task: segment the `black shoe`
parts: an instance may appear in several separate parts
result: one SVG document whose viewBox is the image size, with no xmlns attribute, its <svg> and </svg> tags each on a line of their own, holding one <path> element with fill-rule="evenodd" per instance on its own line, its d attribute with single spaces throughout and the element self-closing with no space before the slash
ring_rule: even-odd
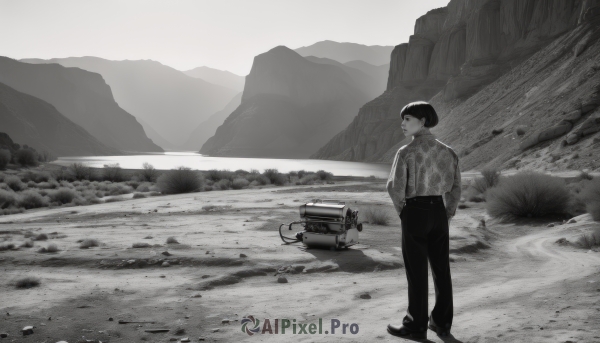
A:
<svg viewBox="0 0 600 343">
<path fill-rule="evenodd" d="M 427 337 L 427 331 L 421 332 L 419 332 L 409 329 L 402 325 L 396 325 L 388 324 L 387 329 L 387 331 L 391 334 L 395 336 L 402 337 L 407 337 L 417 339 L 426 339 Z"/>
<path fill-rule="evenodd" d="M 428 328 L 434 331 L 438 336 L 443 337 L 448 337 L 450 334 L 450 330 L 448 329 L 442 328 L 433 323 L 434 322 L 430 320 L 429 325 L 428 323 Z"/>
</svg>

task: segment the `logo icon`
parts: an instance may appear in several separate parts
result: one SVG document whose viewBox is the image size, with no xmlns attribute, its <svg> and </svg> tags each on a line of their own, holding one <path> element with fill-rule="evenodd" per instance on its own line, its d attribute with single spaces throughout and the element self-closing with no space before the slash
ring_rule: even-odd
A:
<svg viewBox="0 0 600 343">
<path fill-rule="evenodd" d="M 245 317 L 241 320 L 242 328 L 241 326 L 241 331 L 246 333 L 251 336 L 260 332 L 260 321 L 259 319 L 255 319 L 252 315 L 247 316 L 249 317 Z M 253 326 L 253 328 L 249 328 L 249 324 Z"/>
</svg>

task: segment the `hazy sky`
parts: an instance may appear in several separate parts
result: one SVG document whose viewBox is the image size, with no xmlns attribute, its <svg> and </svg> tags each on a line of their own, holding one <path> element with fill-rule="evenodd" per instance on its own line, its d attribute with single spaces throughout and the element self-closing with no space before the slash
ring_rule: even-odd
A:
<svg viewBox="0 0 600 343">
<path fill-rule="evenodd" d="M 203 65 L 244 75 L 249 73 L 254 57 L 278 45 L 284 45 L 292 49 L 326 40 L 374 45 L 396 45 L 407 41 L 414 30 L 415 20 L 429 10 L 447 5 L 449 0 L 255 0 L 117 0 L 0 0 L 0 55 L 16 58 L 45 58 L 79 56 L 94 56 L 115 60 L 152 59 L 180 70 L 191 69 Z"/>
</svg>

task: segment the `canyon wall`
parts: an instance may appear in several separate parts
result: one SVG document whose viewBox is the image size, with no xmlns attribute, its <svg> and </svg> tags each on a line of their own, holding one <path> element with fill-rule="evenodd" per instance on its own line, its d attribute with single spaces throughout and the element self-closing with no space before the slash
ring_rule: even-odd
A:
<svg viewBox="0 0 600 343">
<path fill-rule="evenodd" d="M 380 161 L 391 147 L 395 146 L 405 138 L 400 129 L 399 110 L 409 102 L 419 100 L 429 101 L 437 93 L 446 102 L 461 103 L 521 63 L 561 35 L 574 29 L 586 16 L 592 16 L 596 11 L 598 0 L 453 0 L 445 7 L 434 9 L 417 19 L 414 32 L 407 43 L 400 44 L 393 49 L 390 58 L 390 67 L 386 92 L 379 97 L 364 105 L 348 128 L 337 135 L 310 158 L 362 161 Z"/>
</svg>

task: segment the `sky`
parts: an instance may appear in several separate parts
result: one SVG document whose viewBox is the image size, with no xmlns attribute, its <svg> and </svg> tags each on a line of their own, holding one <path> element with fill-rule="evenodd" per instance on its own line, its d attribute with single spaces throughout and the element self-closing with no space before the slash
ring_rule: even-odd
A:
<svg viewBox="0 0 600 343">
<path fill-rule="evenodd" d="M 179 70 L 187 70 L 202 66 L 225 70 L 244 76 L 249 73 L 254 57 L 280 44 L 294 49 L 325 40 L 373 45 L 393 46 L 406 42 L 414 31 L 415 20 L 429 10 L 447 5 L 450 0 L 422 0 L 418 1 L 398 0 L 194 0 L 0 0 L 0 55 L 16 59 L 27 58 L 52 58 L 94 56 L 112 60 L 130 60 L 151 59 Z"/>
</svg>

